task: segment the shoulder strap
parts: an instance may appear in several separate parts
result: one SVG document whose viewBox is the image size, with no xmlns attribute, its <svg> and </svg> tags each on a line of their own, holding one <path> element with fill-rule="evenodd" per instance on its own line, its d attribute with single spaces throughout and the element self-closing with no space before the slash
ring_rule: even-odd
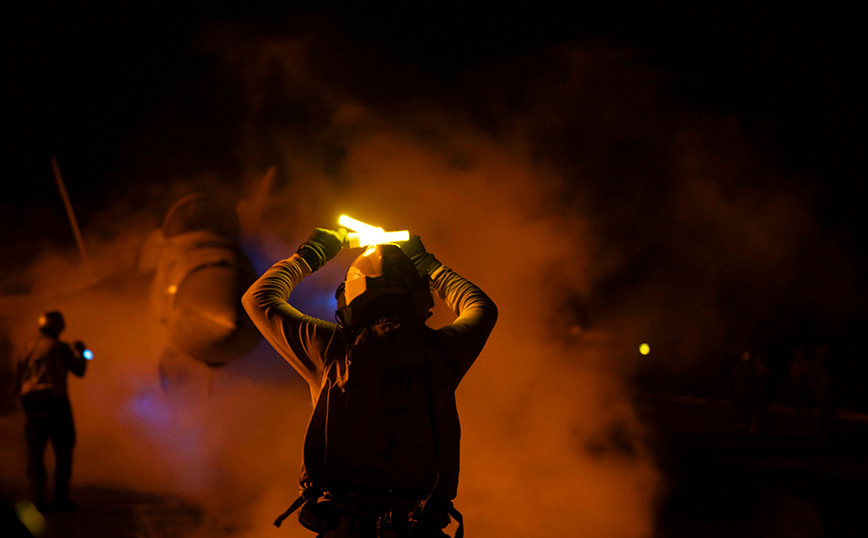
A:
<svg viewBox="0 0 868 538">
<path fill-rule="evenodd" d="M 279 516 L 278 516 L 274 522 L 274 525 L 279 528 L 284 520 L 304 504 L 307 500 L 303 493 L 292 503 L 288 509 Z"/>
<path fill-rule="evenodd" d="M 449 507 L 447 509 L 447 513 L 454 519 L 458 522 L 458 526 L 456 530 L 453 538 L 463 538 L 464 535 L 463 518 L 462 514 L 450 503 Z"/>
<path fill-rule="evenodd" d="M 273 524 L 279 528 L 283 521 L 307 502 L 311 502 L 316 503 L 322 493 L 321 489 L 313 485 L 309 485 L 303 489 L 299 497 L 291 504 L 287 510 L 277 517 Z"/>
</svg>

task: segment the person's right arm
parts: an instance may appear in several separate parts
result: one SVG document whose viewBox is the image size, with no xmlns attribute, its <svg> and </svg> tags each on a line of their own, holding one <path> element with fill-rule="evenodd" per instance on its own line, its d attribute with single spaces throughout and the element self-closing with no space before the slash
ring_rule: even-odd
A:
<svg viewBox="0 0 868 538">
<path fill-rule="evenodd" d="M 496 322 L 498 314 L 495 304 L 480 288 L 445 266 L 440 266 L 431 276 L 434 287 L 438 294 L 458 317 L 452 323 L 438 330 L 439 334 L 443 335 L 447 348 L 452 356 L 456 358 L 458 365 L 458 379 L 463 378 L 482 350 Z"/>
<path fill-rule="evenodd" d="M 458 317 L 453 323 L 441 328 L 437 331 L 441 336 L 449 354 L 456 359 L 458 366 L 458 380 L 462 378 L 482 350 L 496 322 L 498 313 L 495 304 L 480 288 L 442 264 L 431 254 L 426 251 L 418 236 L 412 236 L 408 241 L 399 243 L 402 249 L 410 258 L 421 274 L 430 276 L 434 289 Z"/>
</svg>

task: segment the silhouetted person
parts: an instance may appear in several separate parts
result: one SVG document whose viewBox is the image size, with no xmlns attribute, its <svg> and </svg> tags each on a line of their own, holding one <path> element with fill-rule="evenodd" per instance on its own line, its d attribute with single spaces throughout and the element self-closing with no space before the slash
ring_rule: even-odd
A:
<svg viewBox="0 0 868 538">
<path fill-rule="evenodd" d="M 739 429 L 748 430 L 752 413 L 751 391 L 754 375 L 754 367 L 751 352 L 746 350 L 740 356 L 733 369 L 733 396 L 737 413 Z"/>
<path fill-rule="evenodd" d="M 830 347 L 824 343 L 815 347 L 813 359 L 810 363 L 808 375 L 809 383 L 814 403 L 818 409 L 819 417 L 818 433 L 822 439 L 828 440 L 833 431 L 836 410 L 833 404 L 833 397 L 831 393 L 831 379 L 829 368 Z"/>
<path fill-rule="evenodd" d="M 788 367 L 788 374 L 793 398 L 797 413 L 801 414 L 810 410 L 810 404 L 811 392 L 809 378 L 809 374 L 810 364 L 803 347 L 799 346 L 794 349 L 793 358 Z"/>
<path fill-rule="evenodd" d="M 734 368 L 734 394 L 740 429 L 753 433 L 765 430 L 767 426 L 768 400 L 768 385 L 769 373 L 762 354 L 745 350 Z"/>
<path fill-rule="evenodd" d="M 754 384 L 755 395 L 754 400 L 755 406 L 753 414 L 753 421 L 751 431 L 762 433 L 769 430 L 770 414 L 771 382 L 770 370 L 764 353 L 754 351 L 753 356 L 755 377 Z"/>
<path fill-rule="evenodd" d="M 51 311 L 39 317 L 39 334 L 20 351 L 17 358 L 17 377 L 25 420 L 25 428 L 28 452 L 28 475 L 34 504 L 40 509 L 69 510 L 74 508 L 68 497 L 68 490 L 71 477 L 76 433 L 67 388 L 67 377 L 69 372 L 81 377 L 86 371 L 85 346 L 79 340 L 72 346 L 60 340 L 59 336 L 66 326 L 61 312 Z M 50 439 L 56 460 L 53 498 L 51 506 L 47 504 L 44 452 Z"/>
<path fill-rule="evenodd" d="M 443 537 L 451 516 L 460 522 L 456 537 L 464 533 L 460 515 L 451 505 L 457 491 L 460 431 L 454 391 L 484 346 L 498 316 L 494 303 L 477 287 L 437 261 L 414 235 L 408 242 L 370 247 L 353 262 L 337 293 L 337 324 L 306 316 L 286 302 L 294 286 L 339 253 L 347 232 L 316 229 L 295 255 L 274 265 L 246 292 L 242 303 L 265 337 L 309 384 L 314 408 L 305 438 L 301 480 L 302 495 L 274 524 L 278 524 L 300 506 L 299 522 L 323 538 Z M 435 330 L 424 325 L 433 304 L 432 288 L 459 316 L 451 325 Z"/>
</svg>

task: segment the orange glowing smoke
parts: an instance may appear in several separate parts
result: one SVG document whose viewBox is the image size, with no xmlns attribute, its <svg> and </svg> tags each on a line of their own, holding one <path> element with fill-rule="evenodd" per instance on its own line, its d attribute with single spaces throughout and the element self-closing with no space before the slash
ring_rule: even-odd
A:
<svg viewBox="0 0 868 538">
<path fill-rule="evenodd" d="M 281 66 L 291 85 L 299 84 L 311 105 L 328 111 L 319 127 L 343 140 L 344 154 L 338 175 L 326 173 L 318 152 L 287 139 L 279 144 L 249 125 L 249 133 L 263 146 L 277 143 L 277 169 L 288 181 L 274 191 L 257 230 L 247 230 L 246 244 L 271 263 L 291 254 L 313 227 L 333 226 L 334 215 L 349 207 L 357 215 L 376 215 L 384 229 L 410 229 L 443 262 L 481 287 L 497 302 L 501 316 L 487 346 L 457 392 L 463 429 L 461 486 L 456 504 L 464 512 L 469 532 L 475 537 L 573 536 L 578 521 L 585 536 L 645 537 L 651 534 L 658 475 L 641 442 L 642 434 L 617 372 L 617 360 L 602 349 L 584 347 L 552 320 L 557 316 L 561 297 L 569 290 L 587 291 L 594 268 L 588 221 L 580 213 L 556 211 L 551 204 L 564 183 L 561 175 L 534 160 L 532 148 L 519 134 L 496 138 L 453 116 L 448 109 L 406 109 L 395 115 L 379 112 L 328 85 L 295 62 L 298 42 L 279 44 L 249 44 L 233 50 L 229 58 L 255 59 L 239 65 L 252 96 L 258 92 L 266 74 L 250 70 L 253 65 Z M 194 365 L 185 391 L 165 394 L 158 386 L 157 364 L 164 342 L 148 321 L 145 295 L 147 277 L 143 286 L 99 288 L 68 297 L 56 306 L 68 317 L 68 336 L 85 340 L 96 356 L 84 381 L 70 384 L 79 433 L 74 482 L 108 484 L 128 489 L 170 492 L 205 508 L 204 530 L 230 527 L 247 537 L 272 535 L 271 520 L 294 499 L 303 433 L 310 411 L 308 389 L 268 347 L 259 347 L 253 356 L 214 371 L 210 398 Z M 355 253 L 345 251 L 302 285 L 331 295 Z M 143 226 L 91 251 L 96 266 L 140 244 L 149 231 Z M 626 433 L 628 452 L 607 441 L 614 430 Z M 440 305 L 430 323 L 435 326 L 450 322 L 453 316 Z M 249 373 L 256 365 L 269 364 L 270 378 Z M 308 313 L 331 319 L 329 304 Z M 36 268 L 33 274 L 49 278 L 59 272 Z M 303 536 L 308 532 L 289 524 L 289 534 Z M 255 160 L 257 147 L 251 147 L 248 159 Z"/>
<path fill-rule="evenodd" d="M 336 36 L 270 39 L 229 32 L 209 44 L 241 86 L 252 114 L 237 126 L 245 141 L 237 150 L 251 185 L 208 184 L 239 200 L 248 194 L 262 175 L 262 162 L 277 169 L 269 175 L 270 199 L 259 189 L 255 219 L 242 208 L 246 247 L 262 265 L 290 256 L 314 227 L 332 227 L 339 212 L 377 216 L 377 225 L 418 234 L 437 259 L 483 288 L 499 306 L 500 318 L 487 346 L 457 391 L 462 427 L 462 466 L 457 506 L 464 512 L 469 535 L 479 538 L 558 536 L 641 538 L 651 536 L 660 477 L 643 443 L 644 431 L 627 396 L 623 373 L 632 367 L 635 349 L 620 348 L 650 326 L 668 327 L 680 310 L 667 307 L 669 284 L 646 288 L 632 299 L 598 306 L 597 327 L 616 336 L 598 342 L 561 321 L 569 317 L 564 298 L 572 294 L 586 296 L 628 256 L 611 246 L 589 194 L 604 172 L 623 164 L 612 140 L 629 139 L 646 143 L 659 161 L 678 161 L 666 152 L 681 142 L 670 122 L 657 114 L 647 73 L 624 62 L 625 52 L 566 49 L 541 54 L 553 63 L 552 71 L 517 83 L 512 65 L 488 66 L 468 75 L 468 87 L 482 80 L 487 107 L 474 117 L 458 106 L 412 95 L 414 76 L 382 58 L 350 57 L 336 51 L 353 48 Z M 136 276 L 133 284 L 102 287 L 66 297 L 55 305 L 67 316 L 69 338 L 83 338 L 96 355 L 83 382 L 70 382 L 79 433 L 74 483 L 107 483 L 128 489 L 164 491 L 183 496 L 206 510 L 202 536 L 225 527 L 244 537 L 273 536 L 272 520 L 295 498 L 303 434 L 310 411 L 308 388 L 270 348 L 261 345 L 252 355 L 212 372 L 210 398 L 202 380 L 208 375 L 192 366 L 185 390 L 165 394 L 158 385 L 157 364 L 164 342 L 147 320 L 147 277 Z M 679 213 L 731 247 L 799 213 L 784 200 L 769 215 L 745 202 L 727 203 L 702 165 L 710 160 L 692 141 L 680 170 L 686 182 L 669 201 Z M 728 267 L 684 236 L 674 234 L 676 245 L 694 265 L 693 280 L 676 284 L 693 292 L 683 310 L 709 312 L 714 298 L 714 279 Z M 310 298 L 307 313 L 333 320 L 333 293 L 355 253 L 344 251 L 301 285 Z M 136 223 L 90 251 L 97 267 L 114 267 L 139 249 L 150 228 Z M 649 207 L 634 183 L 622 189 L 607 222 L 642 230 L 641 208 Z M 545 159 L 549 135 L 570 121 L 578 126 L 563 150 L 585 160 L 567 166 Z M 696 351 L 703 338 L 715 340 L 714 313 L 686 318 L 684 356 Z M 51 254 L 33 268 L 36 282 L 57 284 L 57 275 L 68 275 L 73 256 Z M 368 64 L 390 74 L 395 100 L 378 100 L 367 91 Z M 512 109 L 506 92 L 497 92 L 499 69 L 509 72 L 523 104 Z M 188 189 L 188 182 L 167 184 L 163 210 Z M 454 316 L 440 305 L 429 323 L 440 327 Z M 291 536 L 310 536 L 290 520 L 280 531 Z M 774 255 L 769 265 L 787 259 L 787 245 L 777 245 Z M 102 230 L 83 230 L 86 241 Z M 746 247 L 767 255 L 760 243 Z M 120 220 L 105 219 L 107 229 Z M 303 128 L 292 122 L 307 117 Z"/>
</svg>

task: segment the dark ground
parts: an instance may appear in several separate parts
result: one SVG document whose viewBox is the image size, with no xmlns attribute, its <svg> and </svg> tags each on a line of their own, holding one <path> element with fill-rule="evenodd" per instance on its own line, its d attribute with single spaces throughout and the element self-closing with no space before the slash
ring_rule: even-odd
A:
<svg viewBox="0 0 868 538">
<path fill-rule="evenodd" d="M 749 433 L 738 430 L 736 412 L 732 401 L 691 397 L 657 396 L 641 402 L 640 409 L 645 419 L 657 427 L 652 443 L 670 487 L 661 500 L 656 536 L 670 538 L 734 536 L 745 537 L 789 536 L 796 537 L 839 537 L 864 536 L 868 529 L 865 510 L 868 505 L 868 415 L 839 410 L 834 432 L 825 440 L 818 435 L 819 417 L 817 413 L 799 414 L 793 407 L 775 404 L 771 406 L 769 430 L 764 433 Z"/>
<path fill-rule="evenodd" d="M 771 407 L 769 431 L 759 434 L 739 431 L 733 401 L 683 396 L 645 395 L 639 398 L 639 413 L 655 432 L 649 443 L 665 475 L 665 489 L 661 492 L 655 536 L 660 538 L 727 537 L 841 537 L 864 536 L 868 528 L 865 512 L 868 502 L 868 415 L 839 410 L 834 433 L 825 440 L 816 434 L 819 416 L 815 413 L 799 414 L 792 407 L 776 404 Z M 44 537 L 154 538 L 191 536 L 203 519 L 199 510 L 172 496 L 73 483 L 71 497 L 79 506 L 76 512 L 46 514 Z M 30 536 L 19 522 L 16 505 L 26 498 L 23 477 L 13 483 L 4 484 L 0 525 L 15 532 L 3 536 Z"/>
<path fill-rule="evenodd" d="M 35 535 L 44 538 L 85 538 L 90 537 L 113 538 L 179 538 L 190 535 L 200 522 L 200 512 L 169 496 L 94 486 L 72 487 L 71 496 L 78 506 L 75 512 L 47 513 L 44 517 L 34 516 L 33 508 L 25 504 L 3 502 L 0 526 L 11 531 L 8 537 L 33 536 L 18 518 L 36 522 L 34 529 L 43 528 L 42 533 Z M 29 518 L 23 510 L 30 514 Z"/>
</svg>

